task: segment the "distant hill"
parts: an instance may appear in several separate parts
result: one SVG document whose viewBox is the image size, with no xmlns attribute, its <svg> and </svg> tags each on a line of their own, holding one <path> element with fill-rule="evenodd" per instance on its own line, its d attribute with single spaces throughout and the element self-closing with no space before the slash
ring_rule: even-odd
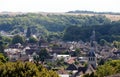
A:
<svg viewBox="0 0 120 77">
<path fill-rule="evenodd" d="M 119 21 L 120 19 L 120 13 L 118 12 L 99 12 L 89 11 L 85 11 L 75 10 L 75 11 L 61 12 L 56 12 L 58 13 L 54 12 L 50 12 L 52 13 L 46 12 L 38 12 L 33 14 L 40 14 L 45 16 L 48 15 L 70 15 L 74 16 L 78 15 L 89 16 L 97 16 L 98 15 L 105 16 L 112 21 Z M 7 15 L 11 16 L 20 15 L 27 14 L 30 12 L 0 12 L 0 15 Z"/>
<path fill-rule="evenodd" d="M 90 11 L 86 11 L 76 10 L 74 11 L 69 11 L 66 13 L 82 13 L 86 14 L 84 13 L 89 14 L 105 14 L 116 15 L 120 15 L 120 13 L 118 12 L 98 12 Z"/>
<path fill-rule="evenodd" d="M 58 39 L 62 39 L 66 41 L 77 41 L 82 40 L 86 41 L 89 40 L 90 34 L 93 29 L 97 30 L 96 31 L 97 38 L 95 39 L 97 40 L 104 39 L 111 42 L 114 40 L 116 40 L 120 41 L 120 23 L 118 20 L 120 19 L 120 15 L 102 14 L 98 14 L 76 13 L 48 13 L 44 12 L 32 13 L 10 12 L 3 12 L 1 13 L 0 14 L 0 31 L 2 31 L 6 32 L 10 34 L 20 34 L 26 33 L 27 29 L 30 28 L 32 34 L 39 36 L 37 37 L 42 36 L 46 38 L 48 38 L 48 40 L 52 40 L 58 38 Z"/>
<path fill-rule="evenodd" d="M 98 16 L 86 16 L 73 14 L 63 13 L 43 13 L 45 12 L 37 13 L 21 13 L 17 12 L 19 13 L 9 12 L 4 12 L 6 13 L 1 13 L 0 16 L 0 30 L 7 31 L 7 32 L 9 31 L 14 33 L 13 30 L 22 32 L 28 28 L 26 27 L 33 27 L 33 28 L 38 30 L 39 29 L 40 29 L 52 32 L 61 32 L 65 30 L 65 28 L 69 27 L 70 26 L 87 26 L 98 25 L 102 25 L 108 23 L 110 23 L 110 20 L 104 16 L 96 15 Z M 35 29 L 34 31 L 36 31 Z"/>
<path fill-rule="evenodd" d="M 86 15 L 90 16 L 97 15 L 101 15 L 105 16 L 111 20 L 113 21 L 117 21 L 120 20 L 120 13 L 118 12 L 100 12 L 88 11 L 84 11 L 77 10 L 73 11 L 70 11 L 65 13 L 74 14 Z"/>
</svg>

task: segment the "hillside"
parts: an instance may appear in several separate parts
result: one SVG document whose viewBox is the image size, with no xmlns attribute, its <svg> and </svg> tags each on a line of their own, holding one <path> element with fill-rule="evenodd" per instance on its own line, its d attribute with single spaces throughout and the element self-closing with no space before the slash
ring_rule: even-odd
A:
<svg viewBox="0 0 120 77">
<path fill-rule="evenodd" d="M 108 14 L 79 14 L 77 15 L 89 16 L 95 16 L 93 15 L 97 16 L 95 15 L 100 15 L 104 16 L 112 21 L 119 21 L 120 19 L 120 15 L 116 15 Z M 74 15 L 74 14 L 73 13 L 73 15 Z"/>
<path fill-rule="evenodd" d="M 19 30 L 16 30 L 20 32 L 27 29 L 27 27 L 33 27 L 33 29 L 44 29 L 44 31 L 47 30 L 45 31 L 56 32 L 61 32 L 65 30 L 65 28 L 69 27 L 70 26 L 85 26 L 100 25 L 110 23 L 110 20 L 108 19 L 104 16 L 99 15 L 95 16 L 88 16 L 78 15 L 74 15 L 63 13 L 62 14 L 60 13 L 54 14 L 56 13 L 19 13 L 21 14 L 17 13 L 2 13 L 0 16 L 0 30 L 6 31 L 10 32 L 8 31 L 12 31 L 14 33 L 13 31 L 17 29 Z"/>
<path fill-rule="evenodd" d="M 34 14 L 48 15 L 69 15 L 76 16 L 80 15 L 87 16 L 98 16 L 99 15 L 104 16 L 112 21 L 119 21 L 120 19 L 120 13 L 104 12 L 99 12 L 101 13 L 97 12 L 99 13 L 94 12 L 96 13 L 92 12 L 87 12 L 86 11 L 82 12 L 78 13 L 80 12 L 69 12 L 63 13 L 65 12 L 61 13 L 62 12 L 58 13 L 54 13 L 40 12 Z M 12 16 L 19 15 L 27 14 L 28 13 L 16 12 L 1 12 L 0 15 L 8 15 Z"/>
<path fill-rule="evenodd" d="M 78 10 L 74 11 L 70 11 L 66 13 L 73 14 L 74 15 L 75 14 L 82 15 L 86 15 L 90 16 L 99 15 L 105 16 L 112 21 L 116 21 L 120 20 L 120 13 L 116 12 L 101 12 L 87 11 L 83 11 Z"/>
<path fill-rule="evenodd" d="M 120 15 L 110 15 L 106 14 L 105 16 L 109 19 L 113 21 L 119 21 L 120 19 Z"/>
<path fill-rule="evenodd" d="M 25 35 L 28 28 L 30 28 L 33 35 L 34 34 L 38 36 L 42 36 L 49 40 L 49 41 L 58 38 L 56 39 L 61 39 L 67 41 L 77 41 L 81 40 L 88 41 L 90 36 L 91 31 L 94 30 L 96 31 L 97 38 L 95 39 L 98 41 L 100 41 L 100 39 L 104 39 L 107 41 L 111 42 L 115 40 L 120 41 L 120 37 L 119 34 L 120 30 L 119 28 L 120 22 L 118 21 L 116 21 L 120 18 L 116 15 L 109 14 L 111 15 L 105 14 L 106 15 L 100 14 L 86 14 L 68 13 L 43 13 L 45 12 L 39 13 L 10 13 L 6 12 L 8 13 L 1 13 L 0 16 L 0 31 L 3 31 L 13 35 L 16 34 L 20 34 L 20 33 Z M 117 17 L 119 18 L 114 18 Z"/>
</svg>

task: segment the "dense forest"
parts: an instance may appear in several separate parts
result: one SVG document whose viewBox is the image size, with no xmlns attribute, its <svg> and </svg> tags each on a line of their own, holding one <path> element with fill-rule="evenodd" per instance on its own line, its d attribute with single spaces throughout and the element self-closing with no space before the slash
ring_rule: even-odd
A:
<svg viewBox="0 0 120 77">
<path fill-rule="evenodd" d="M 7 32 L 11 34 L 27 33 L 26 32 L 29 27 L 31 29 L 31 33 L 36 35 L 38 36 L 42 36 L 48 39 L 48 41 L 53 40 L 53 38 L 61 39 L 65 41 L 80 41 L 78 40 L 88 41 L 91 33 L 94 29 L 96 32 L 96 36 L 97 36 L 96 40 L 99 41 L 101 40 L 99 39 L 104 39 L 109 42 L 112 42 L 114 40 L 120 41 L 120 37 L 119 35 L 120 31 L 119 26 L 120 28 L 120 22 L 118 21 L 114 21 L 114 22 L 102 15 L 88 16 L 78 15 L 60 14 L 44 13 L 46 14 L 39 13 L 41 14 L 30 13 L 24 14 L 25 13 L 21 14 L 11 14 L 13 15 L 8 14 L 0 15 L 0 30 L 3 31 Z"/>
<path fill-rule="evenodd" d="M 120 35 L 119 37 L 120 33 L 120 22 L 112 22 L 112 23 L 101 25 L 87 26 L 86 28 L 85 26 L 81 27 L 75 26 L 77 27 L 73 26 L 72 26 L 66 29 L 66 31 L 64 35 L 64 40 L 68 40 L 72 41 L 77 40 L 78 42 L 80 38 L 82 40 L 85 41 L 89 41 L 89 38 L 92 32 L 92 30 L 95 30 L 96 32 L 96 40 L 99 41 L 102 39 L 103 39 L 109 42 L 113 42 L 114 40 L 119 41 L 120 41 Z"/>
</svg>

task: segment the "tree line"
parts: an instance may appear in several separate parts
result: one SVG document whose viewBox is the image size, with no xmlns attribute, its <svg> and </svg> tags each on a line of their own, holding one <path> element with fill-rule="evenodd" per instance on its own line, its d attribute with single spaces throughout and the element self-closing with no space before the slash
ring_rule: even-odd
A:
<svg viewBox="0 0 120 77">
<path fill-rule="evenodd" d="M 8 32 L 12 34 L 14 34 L 26 31 L 28 27 L 31 27 L 32 33 L 35 34 L 39 34 L 46 35 L 46 36 L 52 33 L 55 33 L 64 32 L 67 27 L 74 26 L 89 26 L 103 24 L 110 23 L 110 20 L 108 19 L 104 16 L 99 15 L 97 16 L 90 16 L 74 15 L 65 15 L 59 14 L 61 15 L 53 14 L 43 14 L 27 13 L 29 14 L 15 15 L 0 15 L 0 30 Z"/>
</svg>

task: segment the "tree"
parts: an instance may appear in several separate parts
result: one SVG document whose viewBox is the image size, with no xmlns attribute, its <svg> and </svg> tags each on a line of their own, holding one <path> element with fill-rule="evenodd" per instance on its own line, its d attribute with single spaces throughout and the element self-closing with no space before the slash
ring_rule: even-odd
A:
<svg viewBox="0 0 120 77">
<path fill-rule="evenodd" d="M 3 53 L 5 48 L 7 47 L 7 44 L 2 41 L 1 39 L 0 42 L 0 52 L 2 52 Z"/>
<path fill-rule="evenodd" d="M 75 54 L 78 58 L 81 54 L 81 50 L 79 48 L 75 48 L 77 49 L 73 52 L 77 53 Z"/>
<path fill-rule="evenodd" d="M 3 41 L 0 40 L 0 52 L 4 52 L 4 45 Z"/>
<path fill-rule="evenodd" d="M 1 52 L 0 54 L 0 62 L 5 63 L 7 61 L 5 57 Z"/>
<path fill-rule="evenodd" d="M 31 37 L 32 31 L 31 33 L 31 28 L 29 27 L 28 26 L 26 36 L 27 38 Z"/>
<path fill-rule="evenodd" d="M 38 41 L 39 40 L 35 37 L 32 36 L 30 37 L 28 42 L 31 43 L 37 43 Z"/>
<path fill-rule="evenodd" d="M 48 70 L 40 64 L 38 65 L 40 66 L 36 66 L 36 64 L 29 62 L 8 62 L 4 64 L 0 64 L 0 77 L 59 77 L 57 73 L 51 70 Z"/>
<path fill-rule="evenodd" d="M 117 48 L 120 49 L 120 42 L 118 41 L 113 41 L 113 45 Z"/>
<path fill-rule="evenodd" d="M 103 39 L 100 40 L 100 45 L 103 46 L 107 43 L 107 41 Z"/>
<path fill-rule="evenodd" d="M 96 73 L 98 77 L 102 77 L 115 74 L 118 73 L 120 73 L 120 60 L 111 60 L 107 62 L 103 65 L 102 65 L 97 68 Z"/>
<path fill-rule="evenodd" d="M 104 64 L 104 65 L 97 66 L 99 67 L 96 69 L 96 72 L 90 74 L 86 74 L 82 77 L 102 77 L 111 75 L 115 74 L 120 73 L 120 60 L 110 60 L 105 63 Z"/>
<path fill-rule="evenodd" d="M 59 58 L 61 59 L 57 59 L 56 62 L 56 66 L 60 66 L 58 67 L 63 66 L 64 66 L 64 58 Z"/>
<path fill-rule="evenodd" d="M 3 39 L 2 39 L 4 42 L 11 43 L 12 39 L 9 37 L 3 37 Z"/>
<path fill-rule="evenodd" d="M 39 58 L 42 63 L 43 63 L 45 59 L 46 59 L 50 56 L 46 49 L 41 49 L 39 53 Z"/>
<path fill-rule="evenodd" d="M 20 43 L 23 44 L 25 43 L 25 38 L 23 36 L 19 35 L 15 35 L 12 40 L 12 44 Z"/>
<path fill-rule="evenodd" d="M 98 64 L 101 65 L 103 65 L 105 62 L 106 61 L 102 58 L 101 58 Z"/>
<path fill-rule="evenodd" d="M 96 72 L 97 72 L 98 77 L 102 77 L 110 75 L 115 74 L 115 68 L 109 65 L 105 65 L 107 64 L 103 65 L 99 67 L 98 68 Z"/>
<path fill-rule="evenodd" d="M 40 61 L 39 56 L 40 55 L 35 55 L 33 56 L 34 60 L 34 63 L 37 65 L 39 65 L 39 59 Z"/>
</svg>

